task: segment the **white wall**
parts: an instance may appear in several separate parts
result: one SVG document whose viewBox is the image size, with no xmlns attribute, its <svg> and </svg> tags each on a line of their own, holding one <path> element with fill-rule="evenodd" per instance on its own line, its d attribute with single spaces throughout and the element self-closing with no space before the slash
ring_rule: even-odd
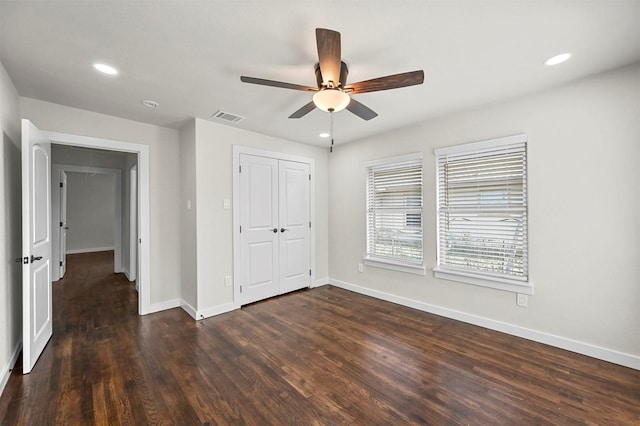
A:
<svg viewBox="0 0 640 426">
<path fill-rule="evenodd" d="M 21 97 L 20 102 L 22 116 L 29 119 L 42 130 L 109 139 L 148 145 L 150 152 L 150 225 L 151 268 L 150 275 L 151 302 L 152 306 L 178 300 L 180 296 L 180 210 L 179 138 L 177 130 L 165 128 L 37 100 Z"/>
<path fill-rule="evenodd" d="M 78 253 L 113 249 L 115 242 L 114 236 L 116 213 L 115 209 L 116 203 L 116 193 L 115 189 L 116 177 L 112 174 L 103 174 L 67 172 L 67 225 L 69 229 L 67 233 L 67 252 Z"/>
<path fill-rule="evenodd" d="M 315 160 L 315 187 L 316 271 L 315 276 L 318 283 L 326 284 L 328 276 L 328 194 L 327 190 L 328 150 L 279 139 L 195 118 L 195 159 L 197 211 L 197 311 L 212 309 L 233 303 L 233 288 L 224 286 L 224 276 L 233 274 L 233 253 L 232 210 L 223 210 L 223 202 L 225 198 L 232 199 L 232 184 L 233 180 L 232 163 L 233 144 L 238 145 L 311 158 Z"/>
<path fill-rule="evenodd" d="M 0 134 L 2 138 L 2 149 L 0 149 L 0 337 L 0 394 L 3 390 L 9 375 L 9 369 L 13 368 L 22 339 L 22 285 L 21 265 L 13 261 L 21 255 L 21 157 L 20 150 L 21 136 L 18 93 L 1 63 L 0 65 Z"/>
<path fill-rule="evenodd" d="M 196 221 L 197 211 L 196 188 L 196 148 L 195 130 L 196 124 L 195 120 L 191 120 L 180 130 L 180 161 L 181 183 L 181 200 L 180 204 L 181 214 L 181 250 L 182 254 L 181 281 L 181 298 L 186 310 L 194 316 L 197 309 L 197 288 L 198 284 L 197 269 L 197 236 Z M 192 206 L 187 208 L 188 203 Z"/>
<path fill-rule="evenodd" d="M 634 356 L 640 356 L 640 166 L 640 65 L 636 64 L 548 91 L 500 104 L 458 113 L 386 134 L 338 147 L 330 158 L 329 179 L 330 278 L 361 289 L 386 294 L 543 333 Z M 435 148 L 509 135 L 528 133 L 529 170 L 530 274 L 536 294 L 529 297 L 529 308 L 518 307 L 513 293 L 437 279 L 430 272 L 424 277 L 369 267 L 359 274 L 357 266 L 365 253 L 365 161 L 419 151 L 424 152 L 424 258 L 428 269 L 436 266 Z"/>
</svg>

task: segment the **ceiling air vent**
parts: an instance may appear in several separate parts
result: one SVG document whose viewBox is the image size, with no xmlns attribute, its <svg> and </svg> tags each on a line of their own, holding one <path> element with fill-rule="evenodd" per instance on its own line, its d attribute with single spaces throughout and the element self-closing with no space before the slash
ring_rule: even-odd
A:
<svg viewBox="0 0 640 426">
<path fill-rule="evenodd" d="M 243 120 L 245 118 L 244 117 L 230 113 L 222 111 L 218 111 L 212 115 L 213 118 L 233 123 L 237 123 Z"/>
</svg>

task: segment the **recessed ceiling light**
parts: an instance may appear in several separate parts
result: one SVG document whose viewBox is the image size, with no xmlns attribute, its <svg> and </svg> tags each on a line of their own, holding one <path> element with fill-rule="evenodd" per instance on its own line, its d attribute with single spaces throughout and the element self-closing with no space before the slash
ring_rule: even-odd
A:
<svg viewBox="0 0 640 426">
<path fill-rule="evenodd" d="M 320 132 L 319 137 L 323 138 L 327 138 L 331 135 L 329 133 L 323 132 L 325 133 L 321 133 Z"/>
<path fill-rule="evenodd" d="M 552 57 L 545 61 L 545 65 L 550 66 L 559 64 L 564 62 L 570 58 L 572 54 L 568 53 L 564 53 Z"/>
<path fill-rule="evenodd" d="M 118 71 L 113 67 L 105 64 L 100 63 L 96 63 L 93 65 L 95 69 L 103 73 L 111 75 L 117 75 Z"/>
<path fill-rule="evenodd" d="M 155 108 L 159 106 L 160 105 L 156 102 L 151 100 L 143 100 L 142 103 L 145 106 L 151 108 Z"/>
</svg>

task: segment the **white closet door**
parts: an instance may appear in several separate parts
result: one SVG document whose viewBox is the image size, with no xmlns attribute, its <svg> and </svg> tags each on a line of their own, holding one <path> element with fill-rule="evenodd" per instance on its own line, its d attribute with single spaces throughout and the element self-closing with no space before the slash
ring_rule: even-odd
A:
<svg viewBox="0 0 640 426">
<path fill-rule="evenodd" d="M 279 226 L 280 236 L 279 247 L 280 283 L 280 292 L 284 293 L 310 286 L 310 173 L 309 164 L 280 160 L 279 165 Z"/>
<path fill-rule="evenodd" d="M 280 233 L 278 227 L 278 160 L 270 158 L 241 154 L 240 159 L 240 206 L 241 228 L 240 237 L 241 249 L 240 304 L 247 304 L 280 294 L 279 279 L 279 260 L 278 245 Z"/>
<path fill-rule="evenodd" d="M 240 154 L 240 257 L 240 304 L 246 304 L 309 286 L 311 282 L 310 271 L 311 267 L 310 196 L 310 164 L 247 154 Z"/>
</svg>

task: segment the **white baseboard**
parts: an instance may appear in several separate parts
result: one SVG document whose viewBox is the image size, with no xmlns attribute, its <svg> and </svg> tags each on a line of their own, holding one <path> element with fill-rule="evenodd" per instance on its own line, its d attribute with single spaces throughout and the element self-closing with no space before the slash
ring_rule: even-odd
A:
<svg viewBox="0 0 640 426">
<path fill-rule="evenodd" d="M 313 282 L 310 286 L 310 288 L 315 288 L 320 287 L 324 285 L 328 285 L 330 281 L 331 280 L 327 277 L 319 279 L 318 279 Z"/>
<path fill-rule="evenodd" d="M 8 381 L 12 371 L 16 363 L 20 353 L 22 349 L 22 342 L 19 342 L 12 355 L 7 365 L 3 367 L 0 373 L 1 374 L 0 379 L 0 395 L 1 395 Z"/>
<path fill-rule="evenodd" d="M 181 305 L 181 299 L 177 298 L 179 299 L 174 299 L 166 301 L 153 304 L 150 305 L 145 313 L 145 314 L 149 314 L 158 312 L 182 306 Z"/>
<path fill-rule="evenodd" d="M 208 308 L 201 310 L 196 311 L 196 319 L 199 320 L 205 319 L 214 316 L 226 313 L 240 308 L 240 306 L 232 302 L 233 303 L 228 303 Z"/>
<path fill-rule="evenodd" d="M 241 308 L 234 303 L 229 303 L 205 309 L 201 310 L 197 310 L 186 301 L 182 300 L 181 308 L 191 316 L 196 321 L 205 319 L 214 316 L 229 312 Z"/>
<path fill-rule="evenodd" d="M 503 322 L 458 311 L 375 290 L 331 278 L 328 283 L 337 287 L 419 310 L 497 331 L 534 341 L 581 354 L 634 369 L 640 370 L 640 356 L 624 353 L 571 339 Z"/>
<path fill-rule="evenodd" d="M 112 246 L 108 246 L 110 247 L 103 247 L 89 248 L 66 250 L 66 254 L 73 254 L 88 253 L 106 251 L 114 251 L 114 247 Z"/>
<path fill-rule="evenodd" d="M 195 320 L 197 320 L 197 313 L 196 309 L 189 304 L 189 303 L 182 299 L 181 302 L 180 307 L 186 312 Z"/>
</svg>

